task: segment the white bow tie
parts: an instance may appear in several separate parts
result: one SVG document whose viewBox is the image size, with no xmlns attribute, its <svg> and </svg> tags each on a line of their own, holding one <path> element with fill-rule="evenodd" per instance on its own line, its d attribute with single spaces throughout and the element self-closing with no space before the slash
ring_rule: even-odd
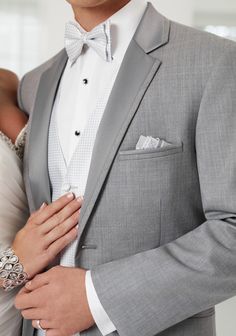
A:
<svg viewBox="0 0 236 336">
<path fill-rule="evenodd" d="M 75 22 L 69 22 L 66 24 L 65 35 L 65 47 L 69 58 L 72 64 L 76 62 L 79 56 L 81 55 L 84 45 L 87 45 L 95 50 L 99 56 L 101 56 L 105 61 L 110 62 L 112 61 L 111 36 L 110 23 L 111 22 L 107 21 L 101 24 L 96 27 L 90 32 L 81 32 L 80 26 Z"/>
</svg>

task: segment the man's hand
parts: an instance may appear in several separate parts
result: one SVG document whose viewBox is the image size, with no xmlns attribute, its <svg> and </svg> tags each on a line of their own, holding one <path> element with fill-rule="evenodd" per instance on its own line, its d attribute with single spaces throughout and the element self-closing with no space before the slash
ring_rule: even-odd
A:
<svg viewBox="0 0 236 336">
<path fill-rule="evenodd" d="M 20 291 L 15 300 L 15 304 L 16 308 L 22 311 L 22 316 L 26 319 L 32 320 L 33 327 L 37 328 L 36 320 L 40 320 L 40 324 L 42 328 L 47 330 L 46 333 L 47 336 L 70 336 L 87 329 L 93 326 L 95 323 L 89 308 L 86 294 L 85 279 L 86 270 L 76 268 L 70 268 L 57 266 L 46 272 L 38 275 L 31 281 Z"/>
</svg>

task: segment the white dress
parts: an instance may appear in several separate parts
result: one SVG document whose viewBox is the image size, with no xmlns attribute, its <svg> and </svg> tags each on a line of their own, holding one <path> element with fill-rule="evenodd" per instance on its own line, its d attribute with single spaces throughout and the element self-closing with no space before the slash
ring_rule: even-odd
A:
<svg viewBox="0 0 236 336">
<path fill-rule="evenodd" d="M 27 220 L 28 216 L 28 209 L 22 174 L 22 161 L 24 142 L 26 131 L 25 127 L 17 139 L 16 145 L 13 145 L 9 139 L 2 133 L 0 131 L 0 250 L 3 250 L 10 246 L 17 232 L 23 227 Z M 15 309 L 14 304 L 14 298 L 19 289 L 7 292 L 0 288 L 0 336 L 17 336 L 21 335 L 21 325 L 22 321 L 20 312 Z"/>
</svg>

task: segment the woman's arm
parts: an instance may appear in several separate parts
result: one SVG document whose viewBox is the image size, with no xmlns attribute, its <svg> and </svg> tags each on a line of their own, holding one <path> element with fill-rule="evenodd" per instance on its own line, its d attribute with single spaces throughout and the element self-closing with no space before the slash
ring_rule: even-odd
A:
<svg viewBox="0 0 236 336">
<path fill-rule="evenodd" d="M 14 73 L 4 69 L 0 69 L 0 130 L 11 139 L 13 143 L 14 143 L 18 135 L 28 121 L 26 114 L 19 109 L 17 105 L 17 90 L 19 82 L 17 77 Z"/>
<path fill-rule="evenodd" d="M 71 193 L 63 196 L 49 205 L 43 204 L 40 209 L 31 215 L 26 224 L 17 234 L 13 242 L 10 250 L 0 251 L 0 273 L 5 272 L 3 279 L 0 275 L 0 288 L 9 289 L 14 288 L 21 284 L 15 282 L 11 283 L 11 280 L 17 280 L 11 276 L 16 266 L 18 267 L 18 273 L 25 274 L 27 280 L 31 279 L 36 275 L 44 270 L 46 266 L 50 265 L 56 257 L 65 247 L 76 239 L 78 234 L 78 226 L 80 211 L 83 202 L 83 198 L 77 198 Z M 5 254 L 8 253 L 9 258 L 1 255 L 1 252 Z M 11 268 L 5 268 L 9 263 Z M 25 279 L 19 279 L 25 283 Z"/>
</svg>

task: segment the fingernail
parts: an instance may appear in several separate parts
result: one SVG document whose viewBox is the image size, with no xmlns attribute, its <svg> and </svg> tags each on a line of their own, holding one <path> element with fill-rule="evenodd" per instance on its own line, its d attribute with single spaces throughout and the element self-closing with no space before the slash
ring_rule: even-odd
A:
<svg viewBox="0 0 236 336">
<path fill-rule="evenodd" d="M 73 193 L 69 193 L 65 196 L 69 199 L 73 199 L 74 198 L 74 194 Z"/>
<path fill-rule="evenodd" d="M 76 225 L 76 229 L 79 230 L 79 225 Z"/>
<path fill-rule="evenodd" d="M 83 196 L 79 196 L 77 199 L 78 202 L 82 202 L 83 200 Z"/>
<path fill-rule="evenodd" d="M 46 203 L 45 202 L 41 205 L 40 210 L 46 207 Z"/>
</svg>

